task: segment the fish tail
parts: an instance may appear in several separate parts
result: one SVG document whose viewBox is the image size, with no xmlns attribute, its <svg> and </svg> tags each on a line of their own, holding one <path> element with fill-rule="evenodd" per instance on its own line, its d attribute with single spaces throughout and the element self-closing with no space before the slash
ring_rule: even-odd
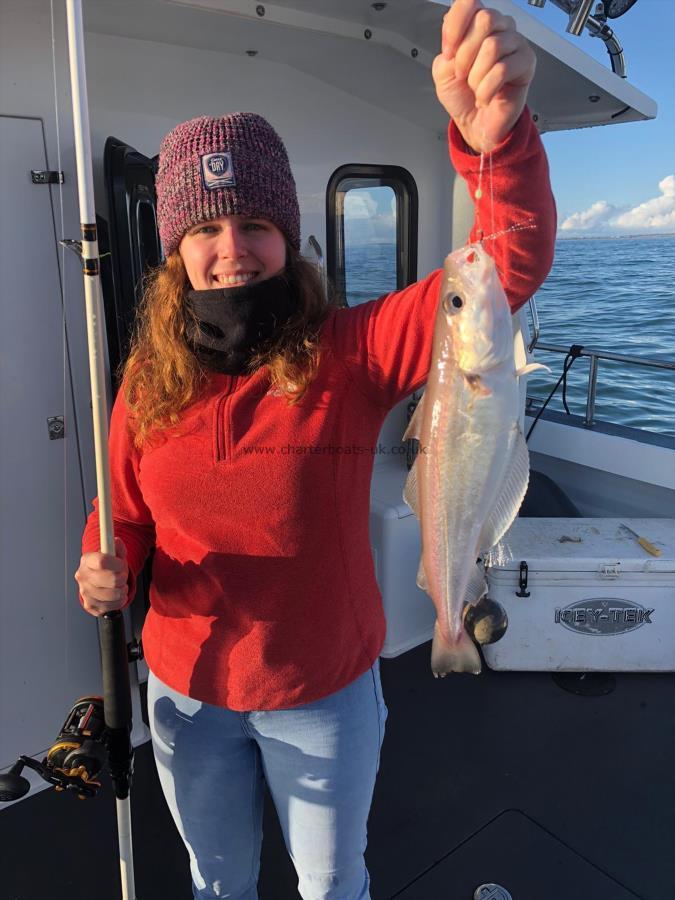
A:
<svg viewBox="0 0 675 900">
<path fill-rule="evenodd" d="M 463 627 L 457 639 L 453 641 L 446 638 L 442 634 L 437 621 L 435 626 L 432 644 L 431 661 L 432 671 L 435 677 L 443 677 L 449 672 L 465 672 L 479 675 L 482 669 L 480 656 L 475 645 Z"/>
</svg>

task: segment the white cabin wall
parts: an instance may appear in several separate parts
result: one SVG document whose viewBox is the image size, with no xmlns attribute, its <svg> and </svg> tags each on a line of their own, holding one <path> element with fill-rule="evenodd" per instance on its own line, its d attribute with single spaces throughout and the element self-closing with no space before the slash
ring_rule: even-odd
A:
<svg viewBox="0 0 675 900">
<path fill-rule="evenodd" d="M 80 237 L 64 2 L 53 2 L 53 27 L 49 0 L 0 0 L 0 152 L 4 183 L 0 215 L 10 240 L 4 242 L 0 299 L 3 327 L 12 329 L 3 346 L 2 411 L 10 425 L 5 434 L 0 464 L 2 486 L 0 628 L 0 770 L 12 764 L 20 752 L 42 758 L 76 697 L 101 692 L 96 620 L 80 610 L 73 575 L 79 563 L 82 530 L 91 499 L 96 492 L 82 271 L 77 255 L 58 246 L 57 239 Z M 63 186 L 32 185 L 30 170 L 46 168 L 64 172 Z M 64 416 L 65 438 L 49 440 L 47 417 Z M 19 157 L 15 152 L 20 130 L 34 135 Z"/>
<path fill-rule="evenodd" d="M 50 191 L 54 216 L 55 240 L 63 237 L 80 239 L 80 227 L 68 57 L 65 2 L 53 2 L 53 24 L 50 0 L 0 0 L 0 116 L 33 117 L 42 120 L 48 169 L 63 171 L 65 183 L 61 186 L 36 186 L 35 190 Z M 68 449 L 79 453 L 78 440 L 88 442 L 82 457 L 84 491 L 80 490 L 76 507 L 84 511 L 95 491 L 95 468 L 93 446 L 83 283 L 80 262 L 74 253 L 58 249 L 62 296 L 53 300 L 64 305 L 68 343 L 68 359 L 75 409 L 70 407 L 70 395 L 66 395 L 64 412 L 70 425 Z M 24 264 L 26 270 L 39 277 L 40 260 L 46 248 L 31 248 Z M 25 172 L 17 172 L 17 177 L 28 177 L 32 166 L 27 159 Z M 3 122 L 0 118 L 0 141 Z"/>
<path fill-rule="evenodd" d="M 93 152 L 96 162 L 97 206 L 104 207 L 101 167 L 104 141 L 111 134 L 151 156 L 158 152 L 160 140 L 175 123 L 200 115 L 219 115 L 234 111 L 255 111 L 266 117 L 280 134 L 287 147 L 299 193 L 303 245 L 310 233 L 316 235 L 325 250 L 325 198 L 327 182 L 337 166 L 355 162 L 400 165 L 412 172 L 419 191 L 419 245 L 418 274 L 420 278 L 441 264 L 450 240 L 450 216 L 453 171 L 447 155 L 447 139 L 375 107 L 331 85 L 286 66 L 266 60 L 88 32 L 86 44 Z"/>
<path fill-rule="evenodd" d="M 48 169 L 63 171 L 63 186 L 35 186 L 34 190 L 50 193 L 53 214 L 54 243 L 47 247 L 31 245 L 30 234 L 26 233 L 26 256 L 14 262 L 30 274 L 25 298 L 0 297 L 0 302 L 29 302 L 32 292 L 40 289 L 40 265 L 50 265 L 56 251 L 59 265 L 60 294 L 49 301 L 61 305 L 64 313 L 68 355 L 64 350 L 65 371 L 43 373 L 54 382 L 64 381 L 63 408 L 53 413 L 65 415 L 66 440 L 52 442 L 51 452 L 57 448 L 63 456 L 64 488 L 64 519 L 67 535 L 65 555 L 62 547 L 60 557 L 65 560 L 66 574 L 71 580 L 80 558 L 80 541 L 84 520 L 96 491 L 95 468 L 83 282 L 80 261 L 74 253 L 58 247 L 56 241 L 62 237 L 79 239 L 80 232 L 66 24 L 66 3 L 46 0 L 0 0 L 0 116 L 34 118 L 41 121 Z M 63 342 L 63 335 L 40 333 L 40 321 L 35 319 L 36 341 L 31 353 L 36 363 L 43 361 L 38 340 Z M 30 178 L 30 169 L 43 167 L 26 158 L 24 167 L 16 172 L 16 179 Z M 66 588 L 73 595 L 74 582 Z M 5 205 L 1 215 L 11 214 Z M 4 121 L 0 118 L 0 141 Z"/>
<path fill-rule="evenodd" d="M 452 241 L 452 200 L 455 175 L 448 156 L 447 136 L 412 124 L 327 83 L 287 66 L 261 59 L 94 33 L 86 34 L 86 45 L 92 141 L 98 209 L 106 208 L 102 168 L 104 140 L 111 134 L 149 156 L 157 154 L 161 139 L 176 123 L 202 114 L 217 115 L 235 111 L 255 111 L 266 117 L 280 134 L 287 148 L 298 189 L 301 217 L 301 242 L 304 249 L 308 236 L 314 234 L 326 253 L 326 189 L 331 175 L 339 166 L 349 163 L 400 165 L 412 173 L 417 185 L 419 205 L 418 244 L 418 279 L 441 265 Z M 406 401 L 390 412 L 379 437 L 384 445 L 399 444 L 406 426 Z M 377 464 L 387 458 L 378 456 Z"/>
</svg>

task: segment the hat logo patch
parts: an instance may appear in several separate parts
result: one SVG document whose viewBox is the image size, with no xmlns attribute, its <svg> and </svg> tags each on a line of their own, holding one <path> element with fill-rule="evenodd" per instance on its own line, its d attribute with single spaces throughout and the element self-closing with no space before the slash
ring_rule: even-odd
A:
<svg viewBox="0 0 675 900">
<path fill-rule="evenodd" d="M 234 175 L 231 153 L 227 152 L 219 152 L 217 153 L 212 153 L 201 156 L 201 167 L 202 179 L 205 189 L 212 190 L 227 186 L 234 186 L 236 183 Z"/>
</svg>

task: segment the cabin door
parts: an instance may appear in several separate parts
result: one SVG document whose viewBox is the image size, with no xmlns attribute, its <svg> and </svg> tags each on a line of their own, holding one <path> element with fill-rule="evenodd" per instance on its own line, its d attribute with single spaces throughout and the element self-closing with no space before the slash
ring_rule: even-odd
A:
<svg viewBox="0 0 675 900">
<path fill-rule="evenodd" d="M 108 289 L 104 286 L 111 372 L 115 373 L 120 362 L 127 357 L 136 306 L 141 296 L 143 275 L 163 261 L 156 219 L 155 177 L 158 158 L 150 159 L 117 138 L 109 137 L 106 142 L 104 154 L 104 167 L 109 210 L 109 238 L 111 254 L 112 283 Z"/>
<path fill-rule="evenodd" d="M 157 157 L 150 159 L 116 137 L 108 137 L 104 152 L 104 170 L 109 212 L 106 235 L 110 251 L 110 265 L 105 278 L 106 268 L 101 264 L 113 395 L 118 387 L 117 373 L 120 365 L 127 357 L 134 323 L 136 308 L 141 298 L 144 277 L 163 260 L 156 218 L 155 178 L 157 167 Z M 137 582 L 136 598 L 129 611 L 135 637 L 140 637 L 143 623 L 149 604 L 149 589 L 152 571 L 152 551 Z M 147 678 L 146 663 L 138 663 L 139 680 Z"/>
<path fill-rule="evenodd" d="M 72 373 L 62 287 L 68 304 L 81 300 L 82 278 L 72 281 L 73 266 L 57 243 L 61 226 L 55 219 L 60 186 L 32 183 L 31 170 L 48 170 L 42 119 L 0 116 L 0 195 L 3 204 L 0 219 L 0 539 L 0 770 L 12 765 L 21 753 L 40 757 L 50 745 L 77 697 L 100 691 L 100 671 L 96 621 L 81 610 L 73 577 L 78 561 L 84 509 L 92 499 L 84 497 L 72 393 Z M 59 262 L 69 262 L 60 279 Z"/>
</svg>

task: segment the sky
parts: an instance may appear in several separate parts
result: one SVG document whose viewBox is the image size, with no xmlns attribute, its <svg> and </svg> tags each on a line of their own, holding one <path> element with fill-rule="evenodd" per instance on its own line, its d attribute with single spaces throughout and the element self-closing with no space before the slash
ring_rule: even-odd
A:
<svg viewBox="0 0 675 900">
<path fill-rule="evenodd" d="M 559 237 L 595 234 L 675 233 L 675 4 L 675 0 L 638 0 L 622 17 L 608 21 L 623 48 L 629 82 L 656 101 L 658 108 L 656 120 L 547 134 L 543 138 L 549 159 L 553 187 L 559 213 Z M 524 8 L 558 33 L 607 66 L 610 61 L 603 42 L 585 32 L 578 38 L 566 34 L 566 14 L 550 2 L 542 9 L 528 6 L 527 0 L 512 0 L 516 5 Z"/>
<path fill-rule="evenodd" d="M 544 134 L 543 138 L 550 164 L 551 177 L 558 210 L 559 237 L 675 233 L 675 0 L 638 0 L 624 15 L 609 22 L 623 48 L 629 82 L 656 102 L 658 108 L 655 120 L 634 122 Z M 345 202 L 345 215 L 349 222 L 345 237 L 348 243 L 359 244 L 394 240 L 395 205 L 390 188 L 349 190 Z M 610 69 L 610 61 L 603 42 L 586 31 L 578 38 L 566 33 L 567 16 L 549 0 L 543 8 L 530 7 L 527 0 L 512 0 L 515 4 Z"/>
</svg>

